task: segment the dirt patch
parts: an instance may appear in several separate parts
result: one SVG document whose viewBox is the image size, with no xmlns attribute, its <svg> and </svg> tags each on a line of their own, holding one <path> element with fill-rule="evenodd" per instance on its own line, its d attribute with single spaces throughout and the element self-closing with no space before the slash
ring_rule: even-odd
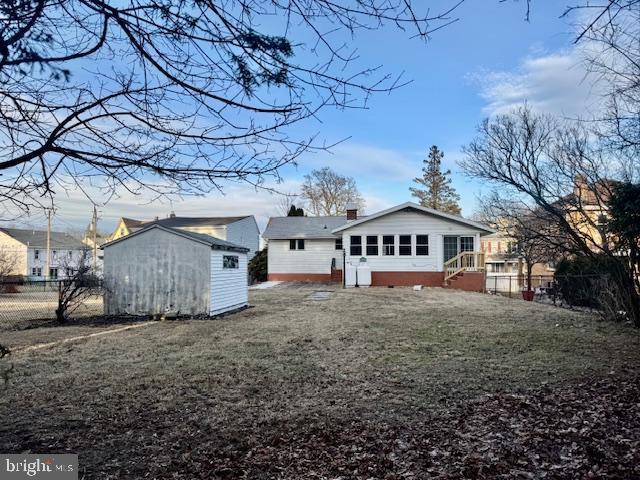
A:
<svg viewBox="0 0 640 480">
<path fill-rule="evenodd" d="M 584 314 L 492 296 L 436 289 L 389 289 L 343 290 L 335 287 L 326 301 L 309 300 L 317 286 L 252 291 L 250 301 L 256 307 L 216 320 L 170 322 L 17 356 L 9 384 L 0 397 L 0 451 L 78 452 L 87 479 L 157 478 L 346 479 L 390 478 L 632 478 L 638 474 L 638 379 L 634 373 L 640 365 L 639 332 L 624 325 L 604 323 Z"/>
</svg>

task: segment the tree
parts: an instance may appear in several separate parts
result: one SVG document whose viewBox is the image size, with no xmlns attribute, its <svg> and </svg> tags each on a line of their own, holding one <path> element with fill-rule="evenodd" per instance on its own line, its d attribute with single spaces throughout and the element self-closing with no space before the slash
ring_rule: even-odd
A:
<svg viewBox="0 0 640 480">
<path fill-rule="evenodd" d="M 422 169 L 423 177 L 413 179 L 421 187 L 411 187 L 410 190 L 413 196 L 418 198 L 422 206 L 457 215 L 459 215 L 461 211 L 458 203 L 460 198 L 451 184 L 450 169 L 442 173 L 441 164 L 444 153 L 439 150 L 437 146 L 433 145 L 430 150 L 427 158 L 423 161 L 424 165 Z"/>
<path fill-rule="evenodd" d="M 612 259 L 618 259 L 620 252 L 613 249 L 609 238 L 603 234 L 602 212 L 606 212 L 616 182 L 614 177 L 620 166 L 593 143 L 593 137 L 583 125 L 559 121 L 547 115 L 535 114 L 527 106 L 516 109 L 510 114 L 487 119 L 478 127 L 478 136 L 463 149 L 467 157 L 461 162 L 461 167 L 469 175 L 493 185 L 496 203 L 516 206 L 529 226 L 529 231 L 536 231 L 551 247 L 570 254 L 591 257 L 602 255 Z M 623 309 L 636 324 L 640 326 L 640 298 L 633 282 L 634 272 L 627 266 L 626 273 L 615 277 L 619 291 L 625 292 Z"/>
<path fill-rule="evenodd" d="M 0 283 L 6 280 L 13 275 L 15 275 L 17 272 L 16 268 L 18 263 L 18 256 L 16 252 L 8 249 L 4 247 L 0 247 Z M 0 284 L 0 290 L 2 287 Z"/>
<path fill-rule="evenodd" d="M 304 210 L 301 208 L 294 206 L 296 205 L 291 205 L 291 207 L 287 215 L 288 216 L 304 216 Z"/>
<path fill-rule="evenodd" d="M 206 192 L 219 187 L 226 178 L 260 184 L 266 176 L 277 176 L 281 166 L 294 162 L 306 150 L 327 148 L 313 136 L 296 136 L 294 125 L 314 117 L 324 108 L 363 108 L 371 94 L 388 92 L 404 84 L 402 80 L 361 63 L 346 44 L 356 31 L 377 29 L 387 24 L 411 30 L 413 35 L 425 39 L 435 30 L 457 20 L 451 16 L 458 2 L 436 14 L 406 0 L 380 2 L 311 0 L 301 2 L 208 0 L 8 0 L 0 3 L 0 169 L 3 173 L 0 198 L 6 205 L 27 209 L 47 204 L 56 191 L 73 188 L 85 191 L 87 179 L 107 197 L 119 188 L 138 193 L 144 187 L 160 194 Z"/>
<path fill-rule="evenodd" d="M 268 280 L 268 250 L 265 246 L 265 248 L 257 252 L 256 253 L 249 263 L 248 267 L 250 279 L 253 282 L 257 281 L 260 282 Z"/>
<path fill-rule="evenodd" d="M 314 170 L 309 174 L 305 175 L 302 187 L 302 197 L 308 202 L 308 207 L 314 215 L 325 215 L 329 216 L 346 215 L 347 205 L 354 205 L 360 210 L 364 209 L 365 202 L 357 188 L 355 180 L 351 177 L 341 175 L 334 171 L 327 166 L 319 170 Z"/>
<path fill-rule="evenodd" d="M 608 218 L 606 222 L 606 228 L 610 236 L 611 241 L 615 244 L 615 250 L 623 253 L 629 262 L 631 272 L 640 272 L 640 184 L 620 183 L 614 187 L 612 196 L 609 200 Z M 637 274 L 633 276 L 637 289 L 640 290 L 640 278 Z"/>
<path fill-rule="evenodd" d="M 96 275 L 92 265 L 92 256 L 89 249 L 84 249 L 79 259 L 65 263 L 63 268 L 71 274 L 68 277 L 59 281 L 58 304 L 55 311 L 57 323 L 65 323 L 71 314 L 77 310 L 89 297 L 103 294 L 102 283 Z"/>
</svg>

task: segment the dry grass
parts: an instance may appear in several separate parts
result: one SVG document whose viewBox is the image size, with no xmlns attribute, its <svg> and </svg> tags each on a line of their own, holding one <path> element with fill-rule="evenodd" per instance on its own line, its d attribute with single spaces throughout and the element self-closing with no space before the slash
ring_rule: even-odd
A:
<svg viewBox="0 0 640 480">
<path fill-rule="evenodd" d="M 304 287 L 252 291 L 251 309 L 214 321 L 163 322 L 143 328 L 13 357 L 12 380 L 0 398 L 0 451 L 77 451 L 89 478 L 140 478 L 151 470 L 157 478 L 186 478 L 217 478 L 203 473 L 203 455 L 214 465 L 227 448 L 246 448 L 272 441 L 275 427 L 293 429 L 311 425 L 368 421 L 405 426 L 484 393 L 525 390 L 545 383 L 551 386 L 617 374 L 640 367 L 640 342 L 636 331 L 627 326 L 599 322 L 593 317 L 551 307 L 487 295 L 432 289 L 415 292 L 409 289 L 331 290 L 328 300 L 318 301 L 308 298 L 318 288 Z M 21 332 L 20 345 L 28 342 L 27 334 L 39 339 L 55 330 Z"/>
</svg>

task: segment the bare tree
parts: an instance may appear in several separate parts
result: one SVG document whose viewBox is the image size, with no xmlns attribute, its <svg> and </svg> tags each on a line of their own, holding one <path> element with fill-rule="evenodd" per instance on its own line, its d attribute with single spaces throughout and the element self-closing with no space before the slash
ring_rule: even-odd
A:
<svg viewBox="0 0 640 480">
<path fill-rule="evenodd" d="M 70 316 L 90 298 L 102 294 L 102 283 L 93 269 L 91 259 L 92 257 L 90 249 L 84 249 L 78 259 L 69 259 L 62 264 L 67 276 L 59 284 L 58 306 L 55 311 L 56 315 L 56 321 L 59 323 L 65 323 Z"/>
<path fill-rule="evenodd" d="M 465 147 L 466 158 L 460 165 L 468 175 L 488 182 L 495 187 L 494 195 L 498 202 L 514 205 L 530 225 L 529 230 L 538 231 L 550 247 L 589 257 L 603 255 L 617 262 L 620 258 L 606 234 L 606 213 L 620 170 L 612 159 L 604 155 L 582 125 L 562 123 L 549 116 L 533 113 L 528 107 L 522 107 L 509 114 L 485 120 L 480 126 L 478 137 Z M 634 273 L 627 264 L 625 273 L 615 276 L 627 299 L 625 309 L 634 321 L 640 325 L 640 299 L 633 279 Z"/>
<path fill-rule="evenodd" d="M 0 194 L 3 204 L 25 209 L 51 202 L 49 197 L 61 189 L 97 187 L 108 197 L 120 188 L 135 192 L 145 187 L 161 194 L 206 192 L 220 187 L 225 178 L 260 184 L 266 176 L 278 177 L 279 168 L 296 160 L 305 150 L 327 148 L 313 136 L 301 137 L 293 133 L 293 125 L 316 116 L 323 108 L 361 108 L 372 94 L 390 91 L 405 83 L 373 66 L 361 65 L 358 55 L 346 44 L 357 31 L 377 29 L 386 24 L 412 31 L 411 35 L 426 39 L 432 32 L 457 20 L 451 15 L 462 1 L 452 0 L 451 6 L 432 14 L 426 6 L 412 4 L 411 0 L 367 1 L 308 0 L 288 2 L 274 0 L 9 0 L 0 3 L 0 170 L 4 171 Z"/>
<path fill-rule="evenodd" d="M 0 247 L 0 282 L 4 282 L 8 278 L 19 273 L 17 270 L 18 262 L 18 256 L 16 252 L 12 250 L 5 247 Z"/>
<path fill-rule="evenodd" d="M 284 193 L 280 195 L 277 204 L 277 211 L 280 216 L 287 216 L 293 206 L 300 207 L 304 207 L 304 202 L 299 194 L 288 192 L 290 193 Z"/>
<path fill-rule="evenodd" d="M 308 207 L 314 215 L 326 215 L 330 216 L 346 214 L 347 206 L 351 204 L 357 206 L 359 210 L 363 210 L 365 203 L 363 198 L 359 192 L 356 185 L 355 180 L 351 177 L 341 175 L 327 167 L 318 170 L 314 170 L 309 174 L 304 176 L 305 180 L 302 189 L 302 196 L 307 202 Z"/>
</svg>

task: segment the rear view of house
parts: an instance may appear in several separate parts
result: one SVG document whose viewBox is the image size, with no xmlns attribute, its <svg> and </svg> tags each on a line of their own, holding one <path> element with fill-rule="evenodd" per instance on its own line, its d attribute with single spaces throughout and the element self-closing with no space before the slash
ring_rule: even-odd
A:
<svg viewBox="0 0 640 480">
<path fill-rule="evenodd" d="M 247 255 L 248 249 L 207 235 L 167 227 L 157 224 L 153 224 L 104 245 L 105 314 L 159 314 L 174 312 L 183 315 L 216 315 L 246 306 L 248 301 L 247 268 Z"/>
<path fill-rule="evenodd" d="M 268 272 L 270 280 L 333 281 L 342 279 L 342 270 L 366 261 L 371 273 L 371 285 L 376 286 L 404 286 L 420 284 L 427 286 L 446 286 L 481 292 L 484 287 L 484 262 L 480 248 L 480 237 L 494 231 L 476 222 L 408 202 L 359 219 L 356 210 L 349 210 L 345 217 L 271 217 L 263 236 L 268 242 Z"/>
</svg>

